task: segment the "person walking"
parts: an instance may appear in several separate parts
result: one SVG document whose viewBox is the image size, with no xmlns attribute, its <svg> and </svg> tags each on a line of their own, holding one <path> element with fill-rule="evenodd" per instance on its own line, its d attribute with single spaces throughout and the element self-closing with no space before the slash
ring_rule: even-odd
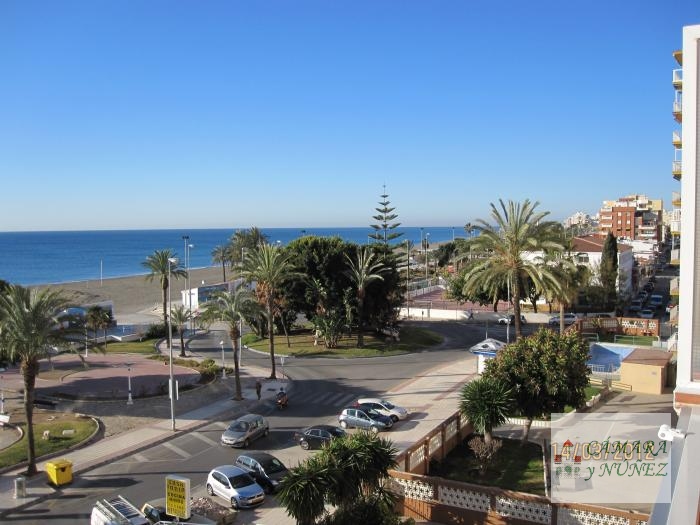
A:
<svg viewBox="0 0 700 525">
<path fill-rule="evenodd" d="M 261 399 L 261 392 L 262 386 L 259 379 L 257 381 L 256 379 L 255 387 L 258 401 L 259 400 Z"/>
</svg>

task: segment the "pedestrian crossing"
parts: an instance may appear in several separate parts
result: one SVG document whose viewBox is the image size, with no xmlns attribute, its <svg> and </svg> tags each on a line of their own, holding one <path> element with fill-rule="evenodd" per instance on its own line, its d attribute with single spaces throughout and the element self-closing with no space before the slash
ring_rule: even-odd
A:
<svg viewBox="0 0 700 525">
<path fill-rule="evenodd" d="M 291 404 L 298 404 L 331 407 L 336 407 L 339 409 L 349 406 L 355 403 L 359 397 L 356 393 L 339 391 L 341 392 L 325 392 L 321 393 L 317 392 L 290 390 L 289 398 Z"/>
</svg>

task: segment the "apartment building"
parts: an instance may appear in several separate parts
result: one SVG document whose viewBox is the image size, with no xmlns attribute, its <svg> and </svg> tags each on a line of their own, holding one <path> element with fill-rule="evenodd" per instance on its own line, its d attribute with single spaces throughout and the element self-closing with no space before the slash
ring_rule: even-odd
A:
<svg viewBox="0 0 700 525">
<path fill-rule="evenodd" d="M 599 232 L 604 235 L 610 232 L 618 238 L 634 240 L 661 241 L 662 237 L 663 215 L 663 201 L 659 199 L 650 199 L 644 195 L 630 195 L 611 201 L 604 201 L 599 213 Z"/>
<path fill-rule="evenodd" d="M 681 294 L 679 293 L 676 386 L 674 390 L 674 407 L 680 412 L 677 428 L 682 434 L 672 440 L 671 459 L 672 500 L 670 504 L 660 502 L 655 505 L 648 525 L 695 524 L 700 523 L 700 412 L 700 189 L 697 184 L 700 171 L 698 160 L 700 141 L 699 129 L 700 119 L 699 101 L 700 25 L 683 27 L 683 49 L 673 54 L 681 67 L 674 70 L 672 79 L 675 90 L 673 105 L 673 117 L 681 128 L 673 133 L 675 155 L 672 175 L 681 182 L 680 198 L 673 204 L 679 211 L 680 227 L 677 232 L 681 241 L 679 250 Z"/>
</svg>

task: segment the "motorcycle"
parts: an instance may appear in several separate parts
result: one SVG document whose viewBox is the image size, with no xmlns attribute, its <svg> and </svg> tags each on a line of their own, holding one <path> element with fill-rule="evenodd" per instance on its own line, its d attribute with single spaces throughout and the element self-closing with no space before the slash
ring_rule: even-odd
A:
<svg viewBox="0 0 700 525">
<path fill-rule="evenodd" d="M 277 408 L 280 410 L 287 408 L 288 404 L 288 400 L 287 396 L 278 396 L 276 403 Z"/>
</svg>

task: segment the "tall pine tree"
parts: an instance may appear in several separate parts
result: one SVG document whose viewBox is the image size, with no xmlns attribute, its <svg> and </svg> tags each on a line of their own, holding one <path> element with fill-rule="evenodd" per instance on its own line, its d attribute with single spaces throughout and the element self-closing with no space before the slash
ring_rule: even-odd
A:
<svg viewBox="0 0 700 525">
<path fill-rule="evenodd" d="M 608 232 L 604 242 L 601 258 L 600 267 L 600 278 L 603 291 L 604 302 L 606 308 L 611 308 L 616 304 L 617 298 L 618 262 L 618 252 L 617 241 L 615 237 L 612 233 Z"/>
<path fill-rule="evenodd" d="M 386 186 L 383 185 L 384 193 L 380 196 L 382 200 L 378 202 L 380 207 L 374 209 L 379 213 L 371 218 L 379 223 L 370 225 L 374 231 L 369 237 L 384 244 L 384 249 L 388 248 L 388 243 L 404 234 L 394 231 L 401 223 L 392 223 L 399 216 L 394 213 L 395 208 L 390 206 L 389 196 L 386 192 Z"/>
</svg>

